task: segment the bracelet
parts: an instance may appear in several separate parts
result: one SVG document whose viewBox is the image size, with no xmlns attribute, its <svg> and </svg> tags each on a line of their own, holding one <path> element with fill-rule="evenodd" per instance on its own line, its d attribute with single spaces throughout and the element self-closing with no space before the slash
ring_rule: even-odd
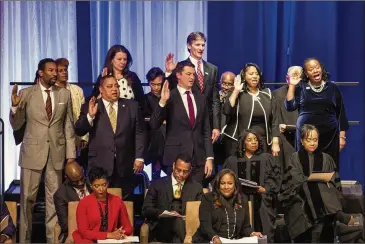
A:
<svg viewBox="0 0 365 244">
<path fill-rule="evenodd" d="M 344 139 L 345 140 L 346 140 L 346 136 L 340 136 L 340 138 Z"/>
</svg>

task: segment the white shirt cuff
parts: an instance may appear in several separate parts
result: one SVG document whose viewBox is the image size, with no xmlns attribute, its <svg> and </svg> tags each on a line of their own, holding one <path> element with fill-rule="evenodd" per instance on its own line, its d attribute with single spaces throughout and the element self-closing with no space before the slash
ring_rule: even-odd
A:
<svg viewBox="0 0 365 244">
<path fill-rule="evenodd" d="M 93 121 L 95 117 L 94 115 L 93 119 L 89 114 L 87 114 L 87 118 L 90 125 L 93 126 Z"/>
<path fill-rule="evenodd" d="M 11 109 L 12 114 L 15 114 L 16 112 L 18 107 L 17 106 L 15 107 L 12 106 Z"/>
<path fill-rule="evenodd" d="M 161 108 L 165 107 L 166 104 L 162 105 L 164 104 L 159 103 L 160 107 L 163 107 Z"/>
<path fill-rule="evenodd" d="M 207 160 L 214 160 L 214 157 L 207 157 Z"/>
<path fill-rule="evenodd" d="M 144 162 L 144 159 L 140 158 L 139 158 L 134 159 L 142 162 Z"/>
<path fill-rule="evenodd" d="M 171 72 L 165 72 L 165 77 L 169 77 L 171 74 Z"/>
</svg>

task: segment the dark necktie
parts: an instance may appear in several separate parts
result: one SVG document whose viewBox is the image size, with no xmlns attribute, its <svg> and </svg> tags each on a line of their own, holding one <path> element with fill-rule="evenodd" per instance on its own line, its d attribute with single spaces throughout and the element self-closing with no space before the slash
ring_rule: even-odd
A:
<svg viewBox="0 0 365 244">
<path fill-rule="evenodd" d="M 51 120 L 52 114 L 52 103 L 50 95 L 50 90 L 45 90 L 45 91 L 47 94 L 46 105 L 46 109 L 48 120 Z"/>
<path fill-rule="evenodd" d="M 197 72 L 199 83 L 200 88 L 201 92 L 203 92 L 204 84 L 203 85 L 204 80 L 204 76 L 201 70 L 201 62 L 199 59 L 197 67 Z"/>
<path fill-rule="evenodd" d="M 189 116 L 189 118 L 190 126 L 193 127 L 195 122 L 195 115 L 194 108 L 191 96 L 190 95 L 190 91 L 186 91 L 188 104 Z"/>
</svg>

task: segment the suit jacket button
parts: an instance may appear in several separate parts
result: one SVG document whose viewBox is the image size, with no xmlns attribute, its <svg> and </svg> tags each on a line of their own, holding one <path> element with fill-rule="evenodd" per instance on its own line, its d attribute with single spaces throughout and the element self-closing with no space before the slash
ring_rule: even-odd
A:
<svg viewBox="0 0 365 244">
<path fill-rule="evenodd" d="M 49 140 L 46 141 L 49 142 Z"/>
</svg>

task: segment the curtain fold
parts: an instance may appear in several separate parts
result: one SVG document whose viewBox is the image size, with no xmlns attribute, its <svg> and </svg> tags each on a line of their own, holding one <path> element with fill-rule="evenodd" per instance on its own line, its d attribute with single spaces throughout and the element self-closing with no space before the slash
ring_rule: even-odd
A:
<svg viewBox="0 0 365 244">
<path fill-rule="evenodd" d="M 69 76 L 71 82 L 77 82 L 77 37 L 76 14 L 76 2 L 66 1 L 49 2 L 39 1 L 31 1 L 27 2 L 15 1 L 0 2 L 1 37 L 0 41 L 1 55 L 0 89 L 1 95 L 0 116 L 5 122 L 5 181 L 4 190 L 6 190 L 13 179 L 20 179 L 20 169 L 17 165 L 19 152 L 20 147 L 16 147 L 13 139 L 11 127 L 9 123 L 9 112 L 11 104 L 11 89 L 10 82 L 33 82 L 38 63 L 42 59 L 48 57 L 54 59 L 64 57 L 70 61 Z M 19 90 L 26 87 L 19 86 Z"/>
</svg>

